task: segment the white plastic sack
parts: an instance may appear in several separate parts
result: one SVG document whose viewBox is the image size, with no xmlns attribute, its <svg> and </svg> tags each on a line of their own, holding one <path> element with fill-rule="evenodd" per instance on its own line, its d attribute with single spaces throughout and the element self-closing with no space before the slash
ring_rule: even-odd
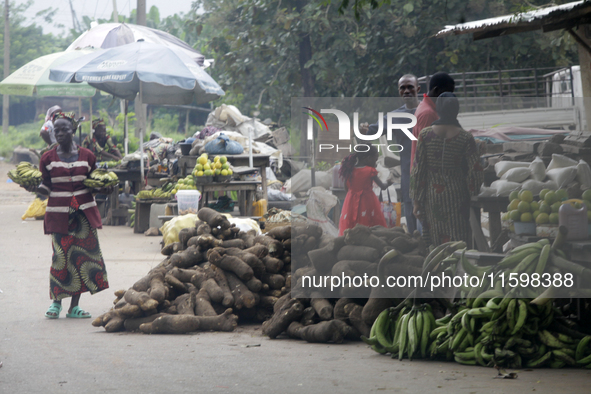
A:
<svg viewBox="0 0 591 394">
<path fill-rule="evenodd" d="M 584 160 L 580 160 L 577 166 L 577 175 L 576 179 L 580 184 L 581 190 L 586 190 L 591 188 L 591 168 Z"/>
<path fill-rule="evenodd" d="M 557 154 L 552 154 L 552 159 L 548 166 L 546 170 L 547 171 L 560 168 L 572 167 L 578 165 L 577 161 L 574 160 L 567 157 L 563 155 Z"/>
<path fill-rule="evenodd" d="M 500 161 L 495 164 L 495 170 L 497 177 L 501 178 L 507 171 L 513 168 L 525 167 L 529 167 L 530 163 L 528 162 L 522 162 L 504 161 Z"/>
<path fill-rule="evenodd" d="M 336 205 L 338 200 L 337 197 L 322 187 L 313 187 L 308 191 L 309 198 L 306 207 L 308 221 L 312 224 L 320 226 L 325 234 L 329 234 L 337 238 L 338 234 L 338 230 L 332 221 L 328 218 L 328 214 L 332 208 Z"/>
<path fill-rule="evenodd" d="M 520 183 L 524 181 L 531 176 L 531 171 L 529 167 L 520 167 L 514 168 L 508 170 L 501 176 L 501 180 L 507 180 L 507 181 Z"/>
<path fill-rule="evenodd" d="M 527 190 L 531 191 L 534 196 L 539 194 L 542 190 L 546 188 L 546 184 L 543 182 L 532 179 L 525 181 L 522 185 L 521 189 L 523 190 Z"/>
<path fill-rule="evenodd" d="M 543 181 L 546 177 L 546 169 L 545 165 L 543 161 L 540 157 L 536 157 L 532 162 L 529 167 L 531 174 L 531 179 L 532 179 L 536 181 Z"/>
<path fill-rule="evenodd" d="M 491 187 L 489 187 L 481 186 L 480 192 L 478 196 L 481 197 L 489 197 L 496 196 L 496 189 Z"/>
<path fill-rule="evenodd" d="M 547 177 L 558 185 L 558 188 L 562 188 L 566 186 L 576 179 L 577 173 L 577 166 L 571 166 L 573 167 L 559 168 L 552 169 L 546 172 Z"/>
<path fill-rule="evenodd" d="M 247 232 L 251 230 L 255 230 L 257 235 L 263 234 L 260 227 L 256 221 L 252 219 L 248 218 L 236 218 L 229 214 L 221 214 L 226 216 L 231 224 L 235 224 L 241 231 Z"/>
<path fill-rule="evenodd" d="M 548 181 L 544 182 L 544 188 L 547 189 L 556 191 L 559 188 L 556 182 L 552 180 L 546 180 Z"/>
<path fill-rule="evenodd" d="M 516 182 L 512 182 L 504 180 L 498 180 L 491 183 L 491 188 L 496 189 L 496 196 L 504 197 L 505 196 L 509 196 L 512 191 L 521 189 L 521 184 Z"/>
<path fill-rule="evenodd" d="M 291 178 L 291 193 L 304 192 L 308 191 L 311 187 L 311 170 L 302 170 Z M 320 186 L 326 189 L 330 189 L 332 185 L 332 174 L 326 172 L 316 171 L 315 174 L 315 182 L 316 186 Z"/>
</svg>

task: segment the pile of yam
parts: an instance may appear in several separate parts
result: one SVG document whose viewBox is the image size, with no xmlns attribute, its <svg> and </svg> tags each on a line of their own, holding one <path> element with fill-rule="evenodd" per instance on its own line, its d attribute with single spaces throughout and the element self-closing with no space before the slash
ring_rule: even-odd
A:
<svg viewBox="0 0 591 394">
<path fill-rule="evenodd" d="M 291 225 L 273 229 L 266 234 L 258 235 L 253 231 L 244 232 L 230 223 L 226 217 L 209 208 L 202 208 L 198 213 L 198 220 L 195 227 L 183 229 L 179 234 L 179 242 L 163 247 L 162 252 L 166 258 L 133 285 L 129 290 L 117 290 L 113 308 L 93 321 L 95 327 L 104 327 L 107 332 L 128 331 L 139 331 L 150 334 L 163 333 L 182 333 L 198 331 L 231 331 L 237 326 L 238 320 L 263 322 L 272 316 L 274 304 L 291 290 Z"/>
<path fill-rule="evenodd" d="M 339 237 L 329 237 L 322 233 L 320 227 L 308 226 L 292 227 L 292 266 L 294 270 L 292 292 L 281 297 L 274 305 L 274 315 L 263 323 L 262 333 L 273 339 L 283 335 L 292 338 L 302 339 L 308 342 L 328 342 L 339 343 L 345 340 L 360 340 L 360 336 L 368 336 L 370 328 L 377 317 L 383 310 L 397 304 L 397 299 L 391 297 L 391 292 L 386 295 L 381 294 L 382 288 L 340 286 L 332 291 L 325 286 L 317 288 L 304 285 L 302 278 L 306 276 L 318 279 L 318 284 L 326 277 L 347 275 L 351 276 L 376 275 L 383 279 L 386 275 L 420 275 L 427 250 L 418 232 L 412 235 L 405 233 L 402 228 L 369 227 L 358 225 L 352 229 L 346 230 L 344 235 Z M 400 297 L 405 298 L 401 292 Z"/>
</svg>

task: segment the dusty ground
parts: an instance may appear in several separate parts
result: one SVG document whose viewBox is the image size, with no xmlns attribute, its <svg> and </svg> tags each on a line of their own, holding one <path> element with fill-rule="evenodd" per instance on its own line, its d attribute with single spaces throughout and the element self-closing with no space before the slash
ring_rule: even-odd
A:
<svg viewBox="0 0 591 394">
<path fill-rule="evenodd" d="M 591 371 L 578 369 L 519 371 L 517 380 L 493 380 L 496 372 L 489 368 L 463 366 L 452 362 L 399 361 L 377 354 L 358 342 L 339 345 L 311 344 L 287 339 L 271 340 L 260 335 L 259 326 L 240 327 L 233 333 L 198 333 L 190 335 L 147 335 L 131 333 L 108 334 L 101 328 L 92 327 L 89 320 L 66 319 L 64 311 L 58 320 L 44 319 L 43 314 L 50 303 L 48 292 L 48 273 L 51 251 L 49 237 L 43 234 L 42 221 L 19 220 L 32 196 L 15 185 L 6 183 L 6 171 L 12 167 L 0 162 L 0 246 L 2 253 L 0 264 L 0 363 L 0 393 L 203 393 L 364 393 L 371 392 L 412 393 L 590 393 Z M 107 227 L 98 232 L 107 267 L 111 289 L 92 296 L 82 295 L 81 306 L 96 316 L 108 310 L 112 304 L 114 290 L 128 288 L 162 259 L 159 253 L 159 238 L 133 234 L 131 229 L 124 227 Z"/>
</svg>

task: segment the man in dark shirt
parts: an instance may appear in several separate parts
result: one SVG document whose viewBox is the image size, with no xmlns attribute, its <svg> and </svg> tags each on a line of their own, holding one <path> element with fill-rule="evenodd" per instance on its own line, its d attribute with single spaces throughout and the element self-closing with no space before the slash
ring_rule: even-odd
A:
<svg viewBox="0 0 591 394">
<path fill-rule="evenodd" d="M 416 229 L 420 229 L 420 222 L 418 222 L 413 214 L 413 203 L 409 196 L 411 157 L 412 140 L 399 129 L 394 129 L 393 134 L 397 144 L 401 145 L 402 149 L 399 153 L 400 157 L 401 173 L 401 185 L 402 199 L 407 226 L 409 232 L 413 233 Z M 406 74 L 401 77 L 398 82 L 399 93 L 405 104 L 392 112 L 402 112 L 414 114 L 416 109 L 419 104 L 418 95 L 420 88 L 417 77 L 411 74 Z M 378 123 L 367 126 L 367 124 L 360 125 L 361 133 L 366 134 L 375 134 L 378 129 Z M 410 119 L 404 118 L 398 119 L 394 118 L 392 123 L 409 123 Z M 384 118 L 384 128 L 387 123 L 387 114 Z"/>
</svg>

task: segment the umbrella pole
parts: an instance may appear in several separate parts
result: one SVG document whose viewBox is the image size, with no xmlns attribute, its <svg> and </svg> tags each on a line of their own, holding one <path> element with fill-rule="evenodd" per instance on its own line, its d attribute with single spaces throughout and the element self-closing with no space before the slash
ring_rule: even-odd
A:
<svg viewBox="0 0 591 394">
<path fill-rule="evenodd" d="M 126 156 L 129 152 L 128 146 L 129 142 L 128 133 L 128 100 L 123 101 L 125 102 L 122 101 L 124 108 L 123 107 L 124 117 L 124 150 Z"/>
<path fill-rule="evenodd" d="M 140 163 L 140 167 L 142 183 L 142 188 L 143 190 L 144 180 L 144 162 L 143 139 L 143 121 L 141 126 L 139 130 L 140 144 L 140 156 L 141 158 Z M 142 120 L 144 115 L 143 110 L 142 84 L 140 80 L 139 85 L 139 92 L 140 104 L 139 109 L 141 116 Z M 138 109 L 135 110 L 138 111 Z"/>
</svg>

